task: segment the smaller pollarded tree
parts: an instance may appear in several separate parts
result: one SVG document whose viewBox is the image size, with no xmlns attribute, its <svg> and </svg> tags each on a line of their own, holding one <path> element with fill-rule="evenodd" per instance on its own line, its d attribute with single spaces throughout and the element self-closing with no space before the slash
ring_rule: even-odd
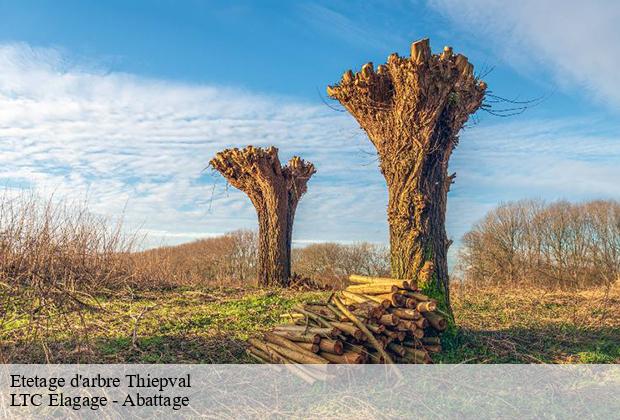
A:
<svg viewBox="0 0 620 420">
<path fill-rule="evenodd" d="M 278 149 L 274 147 L 262 148 L 248 146 L 243 149 L 232 148 L 221 151 L 210 161 L 210 165 L 223 175 L 230 184 L 247 194 L 257 210 L 259 229 L 258 266 L 258 283 L 262 286 L 287 286 L 291 275 L 291 251 L 293 222 L 298 202 L 307 189 L 307 182 L 316 171 L 313 164 L 295 156 L 285 166 L 281 166 L 278 156 Z"/>
</svg>

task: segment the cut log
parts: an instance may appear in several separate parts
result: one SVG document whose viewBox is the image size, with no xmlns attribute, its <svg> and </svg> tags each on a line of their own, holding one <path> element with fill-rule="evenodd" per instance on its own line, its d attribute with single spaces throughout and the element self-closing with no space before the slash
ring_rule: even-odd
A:
<svg viewBox="0 0 620 420">
<path fill-rule="evenodd" d="M 318 353 L 320 350 L 319 344 L 317 343 L 309 343 L 301 342 L 296 344 L 308 351 L 314 353 Z"/>
<path fill-rule="evenodd" d="M 437 307 L 436 303 L 431 301 L 423 301 L 425 302 L 421 302 L 416 305 L 416 310 L 422 313 L 436 311 Z"/>
<path fill-rule="evenodd" d="M 417 303 L 418 303 L 415 299 L 411 298 L 406 298 L 404 307 L 413 309 L 417 308 Z"/>
<path fill-rule="evenodd" d="M 412 331 L 411 332 L 411 333 L 414 337 L 419 339 L 423 337 L 424 335 L 424 330 L 422 329 L 416 329 Z"/>
<path fill-rule="evenodd" d="M 447 327 L 447 321 L 441 316 L 435 312 L 427 312 L 423 314 L 426 320 L 427 319 L 429 324 L 434 328 L 439 331 L 444 331 Z"/>
<path fill-rule="evenodd" d="M 389 294 L 385 294 L 381 295 L 362 295 L 367 299 L 375 302 L 381 304 L 384 308 L 388 309 L 392 306 L 391 295 Z"/>
<path fill-rule="evenodd" d="M 431 301 L 431 299 L 427 296 L 421 293 L 415 292 L 408 292 L 409 296 L 419 301 Z"/>
<path fill-rule="evenodd" d="M 284 357 L 290 361 L 282 363 L 289 363 L 294 362 L 302 364 L 328 364 L 328 361 L 318 355 L 305 350 L 306 349 L 301 349 L 301 351 L 296 351 L 289 348 L 285 347 L 269 342 L 265 344 L 268 348 Z"/>
<path fill-rule="evenodd" d="M 352 323 L 336 322 L 332 322 L 333 327 L 334 327 L 348 335 L 358 340 L 362 340 L 365 338 L 363 332 Z"/>
<path fill-rule="evenodd" d="M 442 348 L 441 349 L 441 345 L 425 345 L 424 347 L 428 352 L 437 353 L 441 352 Z"/>
<path fill-rule="evenodd" d="M 416 325 L 413 321 L 409 320 L 400 320 L 396 326 L 397 331 L 412 331 L 417 329 Z"/>
<path fill-rule="evenodd" d="M 257 360 L 262 363 L 269 364 L 273 363 L 270 359 L 269 355 L 266 353 L 254 347 L 250 347 L 246 349 L 246 353 Z"/>
<path fill-rule="evenodd" d="M 276 334 L 267 331 L 264 335 L 265 340 L 270 344 L 277 345 L 274 349 L 284 356 L 300 363 L 316 364 L 327 363 L 327 361 L 300 346 L 300 345 Z M 283 353 L 280 349 L 284 349 L 287 351 Z"/>
<path fill-rule="evenodd" d="M 364 354 L 356 352 L 351 351 L 347 351 L 340 355 L 333 354 L 328 352 L 320 352 L 319 355 L 324 358 L 333 363 L 342 364 L 362 364 L 365 360 Z"/>
<path fill-rule="evenodd" d="M 387 328 L 383 325 L 368 324 L 366 325 L 369 330 L 375 334 L 379 334 L 383 333 L 386 329 Z"/>
<path fill-rule="evenodd" d="M 382 333 L 385 335 L 394 339 L 395 340 L 399 341 L 403 341 L 406 337 L 406 332 L 404 331 L 395 331 L 387 329 Z"/>
<path fill-rule="evenodd" d="M 422 329 L 426 328 L 428 325 L 428 320 L 425 318 L 421 318 L 412 322 L 416 323 L 415 324 L 417 328 Z"/>
<path fill-rule="evenodd" d="M 393 288 L 396 288 L 396 290 L 405 289 L 410 289 L 410 283 L 405 280 L 396 280 L 389 282 L 376 282 L 369 284 L 363 284 L 348 286 L 347 291 L 355 293 L 375 295 L 389 293 L 393 292 Z"/>
<path fill-rule="evenodd" d="M 293 342 L 310 343 L 318 344 L 321 340 L 321 334 L 316 334 L 299 332 L 278 330 L 274 330 L 273 333 L 282 336 Z"/>
<path fill-rule="evenodd" d="M 359 285 L 349 286 L 347 289 L 348 291 L 362 294 L 371 295 L 378 295 L 383 294 L 390 293 L 392 289 L 392 284 L 384 283 L 379 283 L 377 284 Z"/>
<path fill-rule="evenodd" d="M 376 339 L 371 332 L 367 329 L 363 323 L 346 309 L 337 296 L 334 297 L 334 302 L 339 309 L 346 315 L 350 318 L 353 323 L 360 329 L 361 329 L 368 338 L 371 343 L 381 355 L 388 364 L 393 364 L 393 360 L 391 358 L 384 350 L 381 345 Z M 402 376 L 398 370 L 395 371 L 400 378 Z"/>
<path fill-rule="evenodd" d="M 250 338 L 248 341 L 249 344 L 260 350 L 264 353 L 268 355 L 269 360 L 273 363 L 279 363 L 281 364 L 292 363 L 292 360 L 288 359 L 278 352 L 274 350 L 266 343 L 254 338 Z"/>
<path fill-rule="evenodd" d="M 367 298 L 362 295 L 355 293 L 351 292 L 344 290 L 346 291 L 342 291 L 343 296 L 349 299 L 358 303 L 363 303 L 368 301 L 368 298 Z"/>
<path fill-rule="evenodd" d="M 329 310 L 335 315 L 338 321 L 347 321 L 348 319 L 346 316 L 333 305 L 329 303 L 326 304 L 326 305 Z"/>
<path fill-rule="evenodd" d="M 388 344 L 387 348 L 396 354 L 401 357 L 405 357 L 407 353 L 407 348 L 399 344 L 393 343 L 389 343 L 391 344 Z"/>
<path fill-rule="evenodd" d="M 402 319 L 411 320 L 415 320 L 421 318 L 422 315 L 416 310 L 410 309 L 400 308 L 396 308 L 391 312 L 395 315 Z"/>
<path fill-rule="evenodd" d="M 441 344 L 441 340 L 440 337 L 425 337 L 421 340 L 424 345 L 439 345 Z"/>
<path fill-rule="evenodd" d="M 274 328 L 275 331 L 288 331 L 300 333 L 305 334 L 317 334 L 323 337 L 330 338 L 334 338 L 338 336 L 341 332 L 336 328 L 330 326 L 329 328 L 321 327 L 311 327 L 292 325 L 279 325 Z"/>
<path fill-rule="evenodd" d="M 344 347 L 342 341 L 337 340 L 322 339 L 319 344 L 320 351 L 338 355 L 342 355 L 344 351 Z"/>
<path fill-rule="evenodd" d="M 379 323 L 386 326 L 397 326 L 400 320 L 397 315 L 391 314 L 386 314 L 382 316 L 378 319 Z"/>
<path fill-rule="evenodd" d="M 408 286 L 403 288 L 409 288 L 417 283 L 413 280 L 407 279 L 398 279 L 382 277 L 373 277 L 358 275 L 350 275 L 349 278 L 350 282 L 356 284 L 398 284 L 402 285 L 405 284 Z"/>
</svg>

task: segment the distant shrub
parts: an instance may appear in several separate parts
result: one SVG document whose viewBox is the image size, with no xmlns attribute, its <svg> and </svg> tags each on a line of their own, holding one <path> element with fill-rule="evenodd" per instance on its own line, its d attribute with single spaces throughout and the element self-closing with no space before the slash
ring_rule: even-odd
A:
<svg viewBox="0 0 620 420">
<path fill-rule="evenodd" d="M 120 222 L 112 224 L 104 218 L 93 215 L 79 204 L 49 200 L 45 201 L 30 193 L 5 194 L 0 199 L 0 277 L 5 289 L 30 289 L 38 291 L 40 299 L 68 292 L 85 291 L 124 285 L 134 276 L 131 265 L 127 257 L 133 248 L 135 237 L 122 233 L 122 226 Z"/>
<path fill-rule="evenodd" d="M 68 322 L 69 317 L 78 317 L 82 310 L 96 310 L 98 296 L 113 288 L 118 289 L 129 284 L 138 277 L 134 266 L 129 257 L 134 244 L 134 236 L 122 234 L 122 225 L 91 214 L 79 203 L 50 200 L 43 200 L 32 193 L 14 192 L 7 190 L 0 198 L 0 333 L 7 327 L 22 325 L 19 336 L 21 340 L 41 343 L 48 357 L 44 336 L 55 329 L 64 328 L 70 336 L 72 331 L 87 328 L 81 322 Z M 82 333 L 76 332 L 74 337 L 83 337 Z M 0 336 L 0 342 L 6 338 Z"/>
</svg>

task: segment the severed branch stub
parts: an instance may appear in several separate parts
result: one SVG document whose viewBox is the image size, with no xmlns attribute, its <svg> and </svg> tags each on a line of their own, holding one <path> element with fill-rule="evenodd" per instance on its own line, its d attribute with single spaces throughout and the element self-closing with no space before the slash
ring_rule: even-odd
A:
<svg viewBox="0 0 620 420">
<path fill-rule="evenodd" d="M 445 219 L 447 195 L 453 176 L 448 176 L 448 161 L 453 149 L 458 144 L 458 134 L 470 115 L 480 108 L 487 86 L 485 82 L 475 79 L 473 66 L 464 55 L 454 54 L 451 47 L 445 47 L 442 53 L 432 55 L 428 38 L 412 43 L 410 57 L 401 57 L 395 53 L 389 56 L 386 63 L 375 68 L 372 63 L 367 63 L 355 74 L 348 69 L 336 85 L 327 87 L 328 96 L 337 100 L 351 113 L 368 135 L 379 155 L 380 168 L 388 187 L 388 219 L 390 235 L 392 277 L 417 280 L 420 287 L 433 286 L 445 297 L 445 302 L 449 306 L 447 255 L 448 240 L 445 229 Z"/>
<path fill-rule="evenodd" d="M 262 286 L 288 286 L 291 274 L 291 250 L 293 222 L 298 202 L 307 189 L 307 182 L 316 171 L 313 164 L 295 156 L 283 167 L 278 157 L 278 149 L 274 147 L 264 148 L 250 146 L 241 149 L 235 148 L 221 151 L 210 161 L 210 165 L 224 176 L 230 184 L 247 194 L 257 211 L 259 228 L 258 283 Z"/>
</svg>

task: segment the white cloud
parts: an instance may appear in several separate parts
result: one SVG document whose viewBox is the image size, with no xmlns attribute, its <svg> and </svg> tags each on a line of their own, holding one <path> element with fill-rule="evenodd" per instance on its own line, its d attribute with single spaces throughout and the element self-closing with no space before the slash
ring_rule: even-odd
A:
<svg viewBox="0 0 620 420">
<path fill-rule="evenodd" d="M 221 148 L 251 144 L 278 146 L 284 159 L 296 153 L 316 163 L 318 170 L 298 210 L 294 241 L 299 244 L 321 241 L 387 241 L 385 187 L 373 156 L 367 154 L 373 148 L 349 115 L 334 112 L 322 104 L 312 105 L 227 88 L 174 83 L 76 66 L 55 50 L 33 49 L 26 45 L 0 45 L 0 184 L 35 188 L 40 192 L 88 200 L 91 210 L 111 217 L 123 213 L 131 227 L 140 227 L 153 238 L 150 244 L 177 243 L 241 228 L 255 228 L 257 219 L 248 198 L 233 188 L 226 189 L 224 180 L 203 171 L 209 159 Z M 500 201 L 534 196 L 574 199 L 620 196 L 618 161 L 620 157 L 620 141 L 617 126 L 601 132 L 599 121 L 588 119 L 580 121 L 529 121 L 513 119 L 489 126 L 485 122 L 465 132 L 449 167 L 458 175 L 449 199 L 448 232 L 456 240 L 489 208 Z"/>
<path fill-rule="evenodd" d="M 488 125 L 481 124 L 463 132 L 460 144 L 450 161 L 450 169 L 457 172 L 456 182 L 452 187 L 448 204 L 448 230 L 455 239 L 459 239 L 484 213 L 500 202 L 517 200 L 525 198 L 541 198 L 549 201 L 563 199 L 574 201 L 597 199 L 617 199 L 620 195 L 620 165 L 620 124 L 613 125 L 594 118 L 578 119 L 535 120 L 523 121 L 514 120 Z"/>
<path fill-rule="evenodd" d="M 495 0 L 429 0 L 431 6 L 448 16 L 458 27 L 472 34 L 495 51 L 505 62 L 524 74 L 540 74 L 542 69 L 552 73 L 558 85 L 562 87 L 577 86 L 585 91 L 587 96 L 591 95 L 616 109 L 620 103 L 620 85 L 617 80 L 620 51 L 620 2 L 601 0 L 584 1 L 544 0 L 499 1 Z"/>
<path fill-rule="evenodd" d="M 254 210 L 246 196 L 232 188 L 226 189 L 224 180 L 204 170 L 210 158 L 222 148 L 252 144 L 260 146 L 277 145 L 283 161 L 297 153 L 316 164 L 320 172 L 310 181 L 309 192 L 299 207 L 296 238 L 309 236 L 334 240 L 373 240 L 377 231 L 385 232 L 381 205 L 369 212 L 368 207 L 385 200 L 378 171 L 362 165 L 369 159 L 359 149 L 369 147 L 351 119 L 324 106 L 296 103 L 284 98 L 263 96 L 228 88 L 174 83 L 76 66 L 56 50 L 35 48 L 21 44 L 0 46 L 0 183 L 35 187 L 39 192 L 82 198 L 87 195 L 92 211 L 108 215 L 118 215 L 125 208 L 125 217 L 130 226 L 140 226 L 154 238 L 152 243 L 175 242 L 256 225 Z M 345 229 L 355 223 L 380 225 L 373 231 Z"/>
</svg>

